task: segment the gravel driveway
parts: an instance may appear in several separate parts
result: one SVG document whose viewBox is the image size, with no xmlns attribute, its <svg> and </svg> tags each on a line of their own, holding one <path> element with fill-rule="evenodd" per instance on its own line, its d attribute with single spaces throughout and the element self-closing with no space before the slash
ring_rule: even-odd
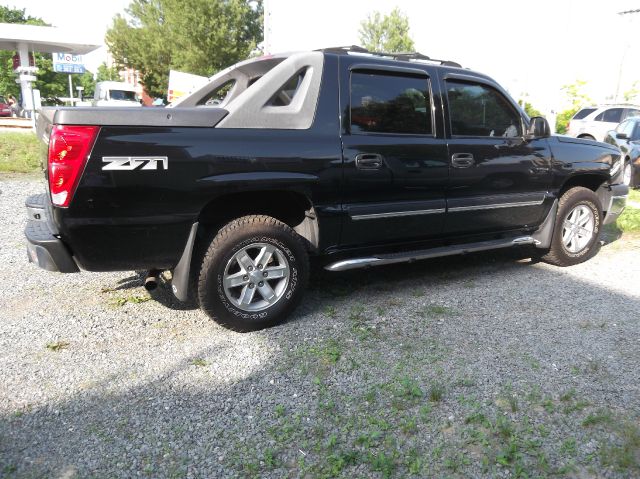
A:
<svg viewBox="0 0 640 479">
<path fill-rule="evenodd" d="M 639 477 L 640 465 L 640 239 L 620 239 L 603 247 L 597 258 L 567 270 L 533 262 L 513 252 L 472 255 L 341 274 L 316 272 L 306 299 L 287 324 L 260 332 L 239 335 L 221 328 L 199 311 L 175 302 L 165 284 L 150 298 L 136 272 L 63 275 L 46 272 L 28 264 L 23 244 L 24 198 L 43 189 L 35 179 L 5 178 L 0 181 L 0 260 L 5 270 L 0 279 L 0 477 L 205 477 L 549 477 Z"/>
</svg>

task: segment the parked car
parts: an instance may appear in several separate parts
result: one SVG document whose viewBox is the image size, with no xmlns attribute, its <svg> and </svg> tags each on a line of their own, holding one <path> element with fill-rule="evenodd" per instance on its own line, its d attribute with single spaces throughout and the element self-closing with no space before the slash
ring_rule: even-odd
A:
<svg viewBox="0 0 640 479">
<path fill-rule="evenodd" d="M 150 270 L 145 283 L 152 288 L 161 270 L 172 270 L 171 288 L 178 299 L 185 301 L 191 293 L 205 312 L 222 325 L 241 332 L 280 323 L 301 301 L 310 270 L 308 256 L 317 256 L 328 271 L 341 271 L 478 251 L 528 245 L 536 256 L 562 267 L 585 261 L 597 252 L 602 225 L 614 222 L 624 208 L 629 188 L 621 184 L 621 151 L 610 145 L 550 134 L 548 122 L 542 117 L 528 118 L 502 87 L 489 77 L 447 61 L 432 60 L 420 55 L 373 54 L 358 48 L 341 48 L 251 59 L 220 72 L 199 90 L 179 100 L 174 108 L 63 108 L 43 109 L 38 121 L 38 134 L 48 145 L 46 176 L 48 192 L 27 199 L 28 220 L 26 231 L 28 258 L 42 268 L 61 272 Z M 207 105 L 212 98 L 221 99 L 216 106 Z"/>
<path fill-rule="evenodd" d="M 141 107 L 142 105 L 134 86 L 124 82 L 106 81 L 96 83 L 92 106 L 103 107 Z"/>
<path fill-rule="evenodd" d="M 11 107 L 7 100 L 2 96 L 0 96 L 0 117 L 10 117 L 12 116 L 12 112 Z"/>
<path fill-rule="evenodd" d="M 626 185 L 634 188 L 640 186 L 640 117 L 636 117 L 627 119 L 618 125 L 615 130 L 609 131 L 604 142 L 614 145 L 620 149 L 624 160 L 623 183 Z"/>
<path fill-rule="evenodd" d="M 567 135 L 573 137 L 599 141 L 604 141 L 607 132 L 615 128 L 619 123 L 628 118 L 640 115 L 640 106 L 620 104 L 618 105 L 605 105 L 588 107 L 580 109 L 571 119 L 567 130 Z"/>
</svg>

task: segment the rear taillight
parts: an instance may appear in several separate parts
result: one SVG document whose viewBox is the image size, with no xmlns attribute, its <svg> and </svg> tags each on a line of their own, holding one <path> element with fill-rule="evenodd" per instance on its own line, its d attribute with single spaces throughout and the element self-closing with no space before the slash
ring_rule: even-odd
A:
<svg viewBox="0 0 640 479">
<path fill-rule="evenodd" d="M 48 159 L 48 174 L 52 203 L 57 206 L 67 207 L 70 203 L 85 166 L 99 129 L 99 126 L 79 126 L 57 125 L 52 128 L 49 142 Z"/>
</svg>

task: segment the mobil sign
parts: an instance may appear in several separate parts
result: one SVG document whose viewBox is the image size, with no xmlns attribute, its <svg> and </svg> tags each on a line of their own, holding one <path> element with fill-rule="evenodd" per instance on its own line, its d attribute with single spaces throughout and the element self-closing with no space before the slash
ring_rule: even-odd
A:
<svg viewBox="0 0 640 479">
<path fill-rule="evenodd" d="M 77 55 L 69 53 L 52 53 L 54 71 L 60 73 L 81 74 L 85 73 L 85 67 L 84 67 L 82 55 Z"/>
</svg>

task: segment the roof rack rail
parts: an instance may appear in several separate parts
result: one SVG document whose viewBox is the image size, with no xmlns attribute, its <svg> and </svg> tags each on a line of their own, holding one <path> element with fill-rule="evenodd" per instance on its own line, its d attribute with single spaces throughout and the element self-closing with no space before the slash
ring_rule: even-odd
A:
<svg viewBox="0 0 640 479">
<path fill-rule="evenodd" d="M 370 51 L 365 48 L 355 45 L 351 45 L 349 46 L 340 46 L 321 49 L 319 51 L 338 54 L 359 53 L 389 58 L 401 61 L 424 61 L 438 63 L 441 65 L 462 68 L 462 66 L 458 63 L 453 61 L 447 60 L 434 59 L 418 52 L 410 52 L 390 53 Z"/>
</svg>

